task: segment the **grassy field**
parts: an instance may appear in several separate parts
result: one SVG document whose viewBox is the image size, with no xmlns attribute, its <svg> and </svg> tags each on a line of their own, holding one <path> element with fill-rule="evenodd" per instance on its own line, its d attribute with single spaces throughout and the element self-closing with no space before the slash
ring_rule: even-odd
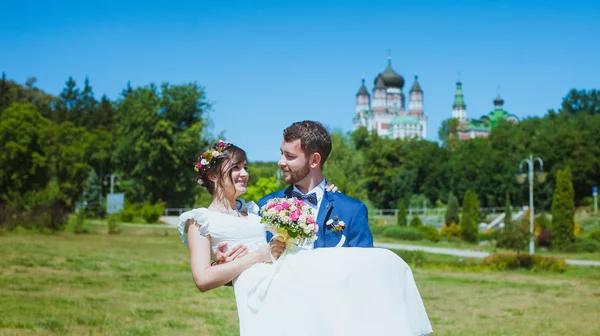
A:
<svg viewBox="0 0 600 336">
<path fill-rule="evenodd" d="M 192 283 L 186 251 L 174 229 L 140 228 L 125 228 L 123 234 L 107 237 L 102 226 L 93 226 L 95 233 L 88 235 L 57 234 L 53 235 L 11 234 L 0 236 L 0 335 L 237 335 L 237 315 L 232 288 L 222 288 L 206 293 L 199 293 Z M 583 268 L 571 267 L 563 274 L 539 273 L 525 271 L 489 272 L 460 271 L 441 268 L 413 269 L 436 335 L 597 335 L 600 325 L 596 317 L 600 312 L 600 268 Z"/>
</svg>

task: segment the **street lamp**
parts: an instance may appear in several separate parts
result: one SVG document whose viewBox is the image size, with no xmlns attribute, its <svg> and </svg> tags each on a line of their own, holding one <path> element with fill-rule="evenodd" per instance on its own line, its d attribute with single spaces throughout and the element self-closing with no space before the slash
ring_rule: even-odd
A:
<svg viewBox="0 0 600 336">
<path fill-rule="evenodd" d="M 529 181 L 530 221 L 530 235 L 529 250 L 529 254 L 534 254 L 534 214 L 533 195 L 534 173 L 534 167 L 535 161 L 539 162 L 540 168 L 536 175 L 539 183 L 543 183 L 547 177 L 547 173 L 543 171 L 543 162 L 541 158 L 537 157 L 534 158 L 531 153 L 528 158 L 522 159 L 519 165 L 519 172 L 516 176 L 517 181 L 521 184 L 525 183 L 525 179 L 527 176 Z M 527 163 L 528 167 L 528 174 L 523 173 L 523 163 Z"/>
<path fill-rule="evenodd" d="M 109 174 L 105 175 L 104 180 L 104 185 L 108 185 L 108 183 L 107 179 L 111 178 L 110 179 L 110 193 L 112 194 L 114 193 L 114 189 L 115 179 L 119 179 L 118 180 L 116 184 L 120 184 L 120 176 L 116 174 L 112 174 L 112 172 L 109 176 Z"/>
</svg>

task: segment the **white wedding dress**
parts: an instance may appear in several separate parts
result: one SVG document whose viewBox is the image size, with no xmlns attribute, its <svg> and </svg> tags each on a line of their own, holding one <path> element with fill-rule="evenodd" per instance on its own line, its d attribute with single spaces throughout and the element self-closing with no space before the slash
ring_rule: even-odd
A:
<svg viewBox="0 0 600 336">
<path fill-rule="evenodd" d="M 239 316 L 241 336 L 290 335 L 314 336 L 357 335 L 392 335 L 409 336 L 430 334 L 432 329 L 410 268 L 403 260 L 391 251 L 375 248 L 323 248 L 311 250 L 299 250 L 286 253 L 274 264 L 261 263 L 255 265 L 238 276 L 233 282 Z M 183 242 L 187 245 L 187 236 L 183 229 L 188 218 L 195 218 L 201 226 L 199 231 L 204 235 L 210 234 L 213 257 L 218 243 L 227 242 L 230 247 L 238 243 L 245 244 L 251 252 L 266 242 L 265 229 L 258 216 L 250 214 L 246 217 L 237 217 L 201 208 L 189 211 L 180 216 L 179 227 Z"/>
</svg>

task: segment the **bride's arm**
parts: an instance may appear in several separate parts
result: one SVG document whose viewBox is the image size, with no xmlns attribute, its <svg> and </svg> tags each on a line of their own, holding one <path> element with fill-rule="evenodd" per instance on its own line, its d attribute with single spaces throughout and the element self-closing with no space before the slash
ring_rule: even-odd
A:
<svg viewBox="0 0 600 336">
<path fill-rule="evenodd" d="M 211 245 L 209 237 L 201 235 L 197 225 L 188 225 L 188 242 L 191 268 L 194 281 L 198 289 L 203 292 L 222 286 L 231 281 L 245 270 L 249 268 L 256 263 L 270 261 L 269 244 L 266 244 L 255 251 L 225 264 L 214 266 L 211 267 Z"/>
</svg>

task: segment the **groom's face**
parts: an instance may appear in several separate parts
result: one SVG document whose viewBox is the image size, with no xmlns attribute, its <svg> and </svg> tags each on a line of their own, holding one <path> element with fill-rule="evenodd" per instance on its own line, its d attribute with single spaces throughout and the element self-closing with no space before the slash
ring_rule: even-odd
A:
<svg viewBox="0 0 600 336">
<path fill-rule="evenodd" d="M 278 164 L 282 170 L 285 183 L 290 184 L 296 184 L 308 176 L 310 169 L 309 161 L 306 156 L 301 147 L 301 140 L 299 139 L 289 142 L 283 140 L 280 148 L 282 155 L 278 163 Z"/>
</svg>

